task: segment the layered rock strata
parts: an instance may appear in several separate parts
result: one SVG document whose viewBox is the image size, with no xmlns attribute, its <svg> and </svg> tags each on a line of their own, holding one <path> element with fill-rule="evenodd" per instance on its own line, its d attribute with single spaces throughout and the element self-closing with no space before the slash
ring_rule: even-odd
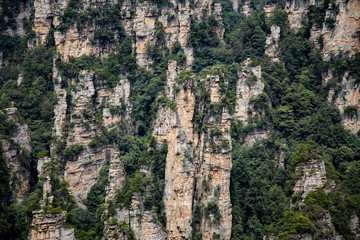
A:
<svg viewBox="0 0 360 240">
<path fill-rule="evenodd" d="M 40 202 L 42 209 L 38 210 L 32 212 L 33 216 L 31 227 L 33 228 L 29 231 L 28 240 L 75 240 L 74 228 L 69 227 L 65 226 L 66 218 L 66 211 L 58 212 L 52 212 L 47 210 L 47 207 L 51 209 L 51 207 L 53 200 L 52 190 L 51 179 L 50 175 L 53 169 L 57 165 L 57 161 L 52 158 L 46 157 L 39 159 L 37 167 L 38 172 L 38 176 L 42 184 L 43 196 Z"/>
<path fill-rule="evenodd" d="M 32 230 L 29 232 L 28 240 L 76 240 L 74 233 L 74 229 L 70 227 L 64 227 L 65 219 L 65 212 L 60 213 L 56 214 L 46 214 L 41 210 L 39 211 L 34 211 L 33 214 Z"/>
<path fill-rule="evenodd" d="M 94 72 L 84 70 L 79 73 L 78 79 L 74 79 L 70 82 L 73 87 L 71 92 L 67 92 L 61 88 L 61 77 L 58 78 L 60 82 L 55 89 L 58 99 L 58 103 L 55 107 L 55 124 L 54 128 L 55 134 L 59 138 L 65 141 L 67 148 L 76 145 L 81 145 L 83 149 L 79 155 L 67 160 L 65 165 L 64 178 L 70 185 L 70 189 L 79 205 L 87 196 L 91 188 L 96 183 L 101 168 L 115 156 L 116 147 L 112 145 L 105 145 L 97 147 L 94 137 L 103 135 L 103 131 L 102 126 L 97 122 L 101 122 L 108 131 L 115 127 L 122 121 L 128 120 L 131 109 L 129 104 L 130 86 L 128 81 L 124 79 L 112 89 L 108 89 L 104 87 L 94 87 Z M 111 109 L 123 109 L 127 113 L 123 114 L 119 111 L 111 112 Z M 71 106 L 69 106 L 65 98 L 71 98 Z M 94 147 L 89 147 L 90 142 L 96 145 Z"/>
</svg>

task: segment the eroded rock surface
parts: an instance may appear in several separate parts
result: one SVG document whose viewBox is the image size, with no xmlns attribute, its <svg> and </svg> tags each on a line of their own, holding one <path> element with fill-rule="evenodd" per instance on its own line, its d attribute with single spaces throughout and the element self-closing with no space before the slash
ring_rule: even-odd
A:
<svg viewBox="0 0 360 240">
<path fill-rule="evenodd" d="M 24 201 L 28 192 L 30 188 L 30 173 L 29 169 L 30 161 L 30 154 L 32 150 L 30 143 L 30 136 L 27 124 L 22 121 L 19 113 L 16 108 L 6 108 L 3 113 L 8 117 L 7 121 L 10 121 L 16 124 L 17 129 L 10 137 L 10 139 L 0 139 L 4 156 L 11 174 L 11 179 L 10 183 L 13 188 L 13 193 L 12 200 L 16 202 L 20 202 Z"/>
<path fill-rule="evenodd" d="M 28 240 L 76 240 L 73 228 L 69 227 L 64 227 L 65 219 L 65 212 L 60 213 L 56 214 L 47 214 L 42 210 L 38 211 L 34 211 L 33 214 L 32 230 L 29 232 Z"/>
<path fill-rule="evenodd" d="M 335 93 L 335 89 L 330 89 L 328 97 L 328 101 L 333 102 L 338 109 L 340 114 L 342 117 L 342 123 L 345 128 L 349 130 L 353 134 L 357 134 L 360 129 L 360 120 L 358 116 L 360 103 L 360 97 L 359 93 L 360 87 L 354 78 L 348 76 L 348 73 L 345 73 L 342 79 L 340 84 L 341 90 Z M 347 112 L 347 109 L 351 109 L 349 108 L 353 108 L 354 112 Z M 331 72 L 329 72 L 330 78 L 331 80 Z"/>
</svg>

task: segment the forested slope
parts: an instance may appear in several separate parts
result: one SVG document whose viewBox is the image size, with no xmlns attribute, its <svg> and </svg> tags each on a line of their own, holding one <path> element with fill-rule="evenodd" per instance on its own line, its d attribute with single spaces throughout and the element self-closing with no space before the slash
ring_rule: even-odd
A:
<svg viewBox="0 0 360 240">
<path fill-rule="evenodd" d="M 0 17 L 0 239 L 265 239 L 358 239 L 360 235 L 360 122 L 358 118 L 360 101 L 360 4 L 358 0 L 233 0 L 93 1 L 5 0 L 1 2 Z"/>
</svg>

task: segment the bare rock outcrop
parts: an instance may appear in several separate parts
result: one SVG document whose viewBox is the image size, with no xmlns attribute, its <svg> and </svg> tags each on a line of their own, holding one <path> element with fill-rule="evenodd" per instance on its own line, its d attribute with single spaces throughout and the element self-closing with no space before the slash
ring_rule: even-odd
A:
<svg viewBox="0 0 360 240">
<path fill-rule="evenodd" d="M 316 2 L 318 1 L 312 0 L 287 0 L 289 1 L 285 1 L 285 9 L 288 14 L 289 24 L 290 24 L 290 28 L 296 29 L 300 29 L 302 27 L 302 23 L 305 18 L 306 20 L 306 17 L 308 10 L 309 5 L 312 5 L 321 4 Z"/>
<path fill-rule="evenodd" d="M 223 39 L 224 32 L 221 15 L 221 4 L 210 1 L 197 0 L 192 4 L 188 1 L 183 2 L 172 0 L 171 6 L 162 6 L 160 10 L 158 5 L 148 1 L 143 2 L 141 1 L 137 2 L 126 1 L 122 2 L 120 7 L 123 14 L 122 22 L 125 30 L 128 35 L 134 34 L 136 55 L 138 64 L 143 67 L 147 67 L 151 60 L 148 55 L 148 47 L 156 43 L 156 34 L 159 29 L 156 25 L 161 22 L 161 27 L 165 34 L 164 38 L 166 47 L 171 48 L 177 40 L 184 49 L 187 60 L 187 65 L 191 65 L 193 58 L 192 48 L 187 44 L 190 32 L 191 19 L 200 19 L 213 15 L 219 23 L 216 32 L 220 39 Z M 62 23 L 61 15 L 63 14 L 68 4 L 68 1 L 53 2 L 48 0 L 37 0 L 34 2 L 35 8 L 35 24 L 34 29 L 39 37 L 39 42 L 44 44 L 50 32 L 51 28 L 55 29 L 54 37 L 57 50 L 63 60 L 67 61 L 71 57 L 79 57 L 84 54 L 89 55 L 93 54 L 102 58 L 106 57 L 113 50 L 115 45 L 111 43 L 101 44 L 94 40 L 96 30 L 100 27 L 93 23 L 88 23 L 79 30 L 77 24 L 72 25 L 67 29 L 58 30 Z M 90 8 L 101 8 L 107 5 L 112 6 L 119 4 L 111 1 L 107 3 L 103 2 L 94 2 L 90 0 L 83 3 L 83 7 L 77 11 L 81 12 L 85 12 Z M 206 9 L 206 16 L 202 15 L 205 13 L 204 9 Z M 193 4 L 195 7 L 190 6 Z"/>
<path fill-rule="evenodd" d="M 31 15 L 32 8 L 29 3 L 20 3 L 17 10 L 18 12 L 15 17 L 15 21 L 16 23 L 14 28 L 9 27 L 9 28 L 3 32 L 11 36 L 18 36 L 22 37 L 25 36 L 26 30 L 26 23 L 28 23 Z M 1 14 L 2 10 L 2 8 L 0 11 Z"/>
<path fill-rule="evenodd" d="M 64 226 L 65 220 L 65 216 L 66 212 L 59 213 L 55 214 L 47 214 L 42 210 L 37 211 L 33 211 L 33 215 L 32 229 L 29 234 L 28 240 L 76 240 L 73 228 Z"/>
<path fill-rule="evenodd" d="M 269 36 L 267 36 L 266 41 L 265 54 L 271 57 L 273 62 L 279 62 L 279 48 L 278 44 L 280 39 L 280 27 L 278 26 L 273 25 L 272 27 L 271 25 L 271 35 Z"/>
<path fill-rule="evenodd" d="M 295 182 L 295 185 L 293 191 L 296 192 L 301 192 L 302 194 L 302 199 L 305 199 L 305 197 L 310 191 L 314 191 L 318 188 L 323 188 L 327 180 L 325 166 L 323 160 L 321 160 L 315 159 L 310 161 L 306 164 L 297 166 L 295 169 L 295 174 L 299 175 L 299 179 Z"/>
<path fill-rule="evenodd" d="M 51 174 L 57 166 L 58 162 L 54 159 L 49 157 L 39 158 L 37 168 L 38 172 L 38 176 L 42 185 L 43 196 L 40 202 L 42 209 L 33 211 L 33 217 L 30 231 L 28 236 L 28 240 L 75 240 L 74 229 L 65 225 L 66 219 L 66 211 L 52 211 L 47 209 L 53 209 L 52 205 L 54 196 L 52 195 Z"/>
<path fill-rule="evenodd" d="M 201 234 L 204 239 L 211 239 L 218 236 L 225 239 L 230 237 L 232 220 L 229 188 L 230 184 L 231 156 L 231 140 L 229 130 L 232 116 L 227 109 L 222 109 L 219 117 L 207 119 L 208 130 L 202 131 L 196 130 L 199 126 L 193 125 L 193 120 L 196 114 L 201 114 L 195 109 L 196 93 L 192 88 L 196 83 L 192 77 L 181 85 L 175 77 L 178 70 L 175 62 L 169 62 L 167 89 L 167 95 L 177 106 L 176 110 L 163 107 L 159 109 L 157 118 L 155 122 L 153 134 L 158 140 L 167 139 L 168 149 L 165 172 L 165 183 L 164 198 L 167 221 L 168 239 L 175 239 L 190 238 L 193 230 L 197 234 Z M 211 104 L 218 104 L 224 96 L 219 92 L 220 76 L 207 75 L 205 79 L 201 80 L 205 85 L 205 89 L 210 95 Z M 194 223 L 194 218 L 200 218 L 200 222 Z M 216 131 L 217 135 L 213 137 L 210 132 Z M 176 93 L 170 89 L 179 89 Z"/>
<path fill-rule="evenodd" d="M 310 38 L 318 47 L 323 44 L 322 54 L 325 61 L 329 61 L 332 55 L 336 55 L 340 52 L 349 52 L 350 56 L 353 55 L 360 50 L 359 30 L 360 20 L 360 6 L 359 1 L 355 0 L 343 1 L 345 0 L 336 0 L 335 3 L 326 4 L 327 9 L 325 9 L 324 23 L 320 25 L 314 22 L 310 30 Z M 290 28 L 296 31 L 302 27 L 304 22 L 309 21 L 307 14 L 308 14 L 310 7 L 321 8 L 324 1 L 306 0 L 287 0 L 285 3 L 285 10 L 288 14 L 288 17 Z M 265 4 L 264 9 L 267 18 L 271 15 L 276 6 L 275 4 Z M 322 43 L 318 42 L 321 37 Z M 333 22 L 333 24 L 328 24 L 328 22 Z"/>
<path fill-rule="evenodd" d="M 7 117 L 7 121 L 10 121 L 16 124 L 17 129 L 10 137 L 10 139 L 0 139 L 4 156 L 7 162 L 8 167 L 11 173 L 11 181 L 10 183 L 13 188 L 13 193 L 12 200 L 16 202 L 20 202 L 24 201 L 28 192 L 30 188 L 30 172 L 28 167 L 30 163 L 30 154 L 32 150 L 30 143 L 30 136 L 27 124 L 22 121 L 19 113 L 16 108 L 5 108 L 4 113 Z"/>
<path fill-rule="evenodd" d="M 319 189 L 323 189 L 328 193 L 335 185 L 334 181 L 327 178 L 325 165 L 323 159 L 312 159 L 306 163 L 296 166 L 295 171 L 297 177 L 293 191 L 301 195 L 300 197 L 301 201 L 299 204 L 299 208 L 302 209 L 307 195 L 312 191 L 316 191 Z M 317 230 L 315 234 L 326 234 L 333 239 L 343 239 L 337 232 L 332 222 L 330 211 L 327 209 L 319 209 L 318 215 L 315 220 Z M 307 238 L 312 239 L 315 236 L 307 235 L 301 235 L 302 240 Z M 328 183 L 328 186 L 325 185 Z"/>
<path fill-rule="evenodd" d="M 69 187 L 71 192 L 74 196 L 77 203 L 82 207 L 82 202 L 90 191 L 92 186 L 96 183 L 101 169 L 113 158 L 117 158 L 115 153 L 116 147 L 112 145 L 108 145 L 98 142 L 94 138 L 103 138 L 103 127 L 108 130 L 115 128 L 122 121 L 128 120 L 131 112 L 131 107 L 129 103 L 130 91 L 130 85 L 128 81 L 124 79 L 112 89 L 101 86 L 95 88 L 94 83 L 94 71 L 81 70 L 77 79 L 66 80 L 73 86 L 71 91 L 65 91 L 61 86 L 62 78 L 59 76 L 55 65 L 54 70 L 54 74 L 57 78 L 59 83 L 54 87 L 59 101 L 55 107 L 55 122 L 54 127 L 55 135 L 58 136 L 58 141 L 63 141 L 67 148 L 74 146 L 81 146 L 82 150 L 78 155 L 66 160 L 64 175 L 64 179 L 69 182 Z M 69 106 L 69 99 L 71 99 L 71 103 Z M 92 148 L 88 145 L 92 143 Z M 57 153 L 52 153 L 58 157 Z"/>
<path fill-rule="evenodd" d="M 242 6 L 241 13 L 246 17 L 250 16 L 250 15 L 253 11 L 252 7 L 251 6 L 251 1 L 245 1 Z"/>
<path fill-rule="evenodd" d="M 133 6 L 128 2 L 124 2 L 122 9 L 125 13 L 125 18 L 123 22 L 126 31 L 129 35 L 132 31 L 136 36 L 135 46 L 137 57 L 137 61 L 140 66 L 147 66 L 151 61 L 147 53 L 147 48 L 156 43 L 156 21 L 160 22 L 165 33 L 164 39 L 166 47 L 171 48 L 175 42 L 179 41 L 185 52 L 187 65 L 191 65 L 193 60 L 193 49 L 187 44 L 189 37 L 191 20 L 195 19 L 199 20 L 210 15 L 214 15 L 219 24 L 216 33 L 222 40 L 224 32 L 222 24 L 221 11 L 221 5 L 212 1 L 208 1 L 198 0 L 193 3 L 195 7 L 191 7 L 190 1 L 181 2 L 176 0 L 171 1 L 172 7 L 163 7 L 159 10 L 160 14 L 156 14 L 158 11 L 158 6 L 146 1 L 137 3 L 136 12 L 135 17 L 132 17 L 131 12 L 133 10 Z M 207 12 L 206 16 L 202 16 L 206 8 Z"/>
<path fill-rule="evenodd" d="M 249 122 L 250 118 L 256 115 L 256 112 L 250 111 L 252 107 L 252 102 L 259 94 L 263 93 L 265 84 L 261 80 L 261 66 L 251 66 L 251 62 L 249 58 L 244 63 L 243 69 L 238 73 L 239 79 L 237 83 L 236 94 L 237 103 L 235 109 L 235 113 L 236 119 L 242 121 L 245 127 Z M 267 138 L 268 131 L 263 129 L 259 130 L 255 130 L 247 135 L 244 140 L 245 144 L 252 146 L 256 141 Z"/>
<path fill-rule="evenodd" d="M 333 102 L 338 109 L 340 114 L 342 117 L 342 123 L 345 128 L 349 130 L 353 134 L 357 134 L 360 129 L 360 120 L 358 116 L 359 112 L 360 100 L 360 95 L 359 93 L 360 87 L 354 78 L 349 76 L 347 71 L 343 77 L 340 84 L 341 90 L 336 92 L 335 89 L 330 89 L 328 96 L 328 101 Z M 331 80 L 332 75 L 329 70 L 328 76 Z"/>
<path fill-rule="evenodd" d="M 332 54 L 336 55 L 340 51 L 344 52 L 348 51 L 350 55 L 352 55 L 360 50 L 360 32 L 359 28 L 360 24 L 360 2 L 357 0 L 351 0 L 347 1 L 341 0 L 336 0 L 336 7 L 338 8 L 338 12 L 336 16 L 330 16 L 335 18 L 334 29 L 329 29 L 325 26 L 322 33 L 324 46 L 323 50 L 324 58 L 325 60 L 329 60 Z M 331 14 L 327 12 L 327 15 Z"/>
</svg>

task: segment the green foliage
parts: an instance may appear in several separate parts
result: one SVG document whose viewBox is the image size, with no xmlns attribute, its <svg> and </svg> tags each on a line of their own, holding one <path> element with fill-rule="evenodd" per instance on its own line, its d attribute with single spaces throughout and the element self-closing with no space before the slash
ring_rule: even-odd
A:
<svg viewBox="0 0 360 240">
<path fill-rule="evenodd" d="M 145 187 L 148 180 L 144 175 L 143 173 L 136 173 L 133 178 L 126 178 L 124 186 L 121 190 L 117 192 L 116 197 L 116 202 L 122 207 L 130 208 L 131 204 L 131 201 L 133 192 L 144 192 L 144 187 Z"/>
<path fill-rule="evenodd" d="M 313 231 L 314 233 L 315 228 L 314 224 L 306 217 L 299 212 L 287 211 L 284 214 L 283 218 L 279 221 L 277 225 L 272 225 L 271 227 L 271 231 L 276 233 L 280 240 L 281 239 L 290 239 L 292 238 L 291 234 L 304 234 L 309 233 L 310 235 Z"/>
<path fill-rule="evenodd" d="M 319 26 L 320 26 L 325 22 L 328 28 L 331 29 L 334 27 L 334 20 L 329 18 L 325 19 L 326 15 L 326 11 L 329 10 L 329 6 L 333 5 L 330 9 L 333 13 L 336 13 L 335 1 L 333 0 L 325 0 L 321 3 L 323 4 L 309 6 L 309 10 L 307 14 L 310 24 L 315 24 Z"/>
<path fill-rule="evenodd" d="M 118 142 L 119 141 L 118 136 L 118 130 L 119 129 L 115 128 L 109 130 L 105 127 L 102 127 L 102 131 L 101 134 L 96 134 L 93 138 L 89 143 L 89 146 L 94 149 L 95 149 L 98 147 L 108 144 L 113 144 Z"/>
<path fill-rule="evenodd" d="M 108 177 L 110 164 L 108 163 L 100 170 L 98 180 L 91 188 L 90 192 L 88 194 L 85 204 L 87 207 L 89 212 L 96 213 L 96 212 L 101 206 L 101 205 L 105 203 L 105 195 L 106 197 L 105 187 L 108 183 Z"/>
<path fill-rule="evenodd" d="M 100 60 L 93 55 L 82 55 L 82 56 L 78 58 L 70 57 L 68 62 L 63 62 L 59 60 L 57 61 L 57 65 L 59 69 L 60 74 L 65 77 L 68 78 L 77 78 L 81 70 L 94 70 L 101 65 Z"/>
<path fill-rule="evenodd" d="M 102 236 L 103 226 L 101 219 L 102 212 L 105 208 L 101 207 L 94 213 L 90 212 L 79 207 L 76 207 L 66 214 L 66 223 L 74 227 L 76 239 L 83 240 L 99 239 Z"/>
<path fill-rule="evenodd" d="M 233 223 L 232 236 L 236 239 L 253 235 L 253 239 L 262 238 L 258 235 L 264 232 L 264 226 L 280 219 L 285 211 L 289 208 L 289 199 L 286 195 L 285 188 L 285 182 L 287 178 L 287 174 L 283 169 L 273 170 L 274 143 L 271 138 L 262 144 L 250 148 L 242 146 L 240 143 L 233 144 L 233 166 L 231 174 L 231 196 L 233 207 L 232 213 L 233 217 Z"/>
<path fill-rule="evenodd" d="M 209 218 L 211 213 L 212 216 L 213 214 L 214 222 L 215 224 L 219 223 L 221 218 L 221 216 L 218 205 L 216 202 L 208 202 L 205 208 L 204 209 L 205 214 L 206 218 Z"/>
<path fill-rule="evenodd" d="M 279 45 L 282 59 L 286 66 L 286 69 L 289 71 L 290 75 L 296 75 L 300 73 L 303 67 L 308 68 L 309 62 L 309 55 L 311 52 L 311 46 L 310 41 L 302 36 L 290 33 L 282 39 L 281 38 Z"/>
<path fill-rule="evenodd" d="M 346 115 L 351 118 L 356 117 L 357 117 L 358 113 L 358 106 L 354 105 L 355 106 L 346 106 L 344 109 L 344 111 L 345 115 Z"/>
<path fill-rule="evenodd" d="M 0 232 L 1 236 L 7 239 L 27 239 L 27 232 L 29 229 L 29 223 L 26 206 L 25 206 L 21 204 L 12 204 L 11 206 L 5 209 L 4 210 L 1 206 L 0 209 L 0 224 L 1 222 Z"/>
<path fill-rule="evenodd" d="M 70 146 L 65 149 L 63 155 L 65 159 L 72 159 L 77 156 L 83 151 L 84 147 L 82 145 L 78 144 L 75 144 Z"/>
<path fill-rule="evenodd" d="M 32 157 L 35 159 L 38 153 L 45 150 L 49 150 L 50 146 L 52 125 L 53 123 L 53 108 L 55 103 L 55 99 L 53 93 L 53 85 L 51 76 L 52 68 L 52 60 L 53 54 L 51 48 L 45 48 L 45 46 L 40 45 L 31 50 L 28 50 L 22 53 L 17 53 L 11 56 L 11 61 L 8 67 L 0 69 L 0 87 L 1 105 L 10 106 L 5 102 L 13 101 L 18 109 L 21 117 L 23 117 L 29 126 L 32 148 Z M 23 75 L 23 80 L 20 86 L 17 86 L 16 81 L 19 69 Z M 21 51 L 18 45 L 16 51 Z M 15 67 L 16 72 L 9 73 L 14 70 Z"/>
<path fill-rule="evenodd" d="M 272 13 L 268 20 L 267 25 L 270 26 L 279 26 L 281 35 L 284 36 L 288 33 L 290 27 L 289 26 L 289 22 L 288 17 L 286 11 L 279 6 L 277 6 Z"/>
<path fill-rule="evenodd" d="M 144 151 L 145 146 L 143 146 L 141 140 L 133 136 L 129 135 L 122 137 L 120 144 L 119 145 L 119 149 L 121 156 L 122 161 L 124 165 L 125 172 L 130 175 L 132 174 L 138 169 L 139 165 L 139 161 L 141 154 L 142 151 Z"/>
<path fill-rule="evenodd" d="M 264 20 L 261 15 L 255 10 L 251 15 L 242 22 L 241 23 L 238 29 L 229 34 L 229 42 L 232 47 L 235 58 L 238 61 L 244 60 L 245 58 L 252 57 L 258 57 L 264 54 L 265 43 L 266 37 L 264 30 Z"/>
<path fill-rule="evenodd" d="M 169 56 L 169 60 L 173 60 L 177 61 L 177 64 L 181 66 L 182 65 L 184 65 L 186 61 L 186 57 L 184 51 L 184 50 L 179 42 L 177 40 L 177 43 L 176 41 L 171 49 L 171 55 Z"/>
<path fill-rule="evenodd" d="M 316 154 L 316 150 L 313 142 L 308 144 L 301 144 L 297 147 L 295 152 L 293 156 L 290 161 L 292 165 L 297 165 L 304 164 L 308 163 L 309 160 L 314 160 L 319 158 L 320 157 Z"/>
<path fill-rule="evenodd" d="M 52 190 L 51 194 L 54 196 L 51 207 L 53 209 L 59 209 L 60 213 L 61 211 L 62 210 L 69 211 L 75 203 L 74 199 L 73 198 L 68 189 L 69 185 L 69 183 L 64 180 L 60 181 L 57 175 L 53 170 L 51 174 L 50 175 L 51 180 Z"/>
<path fill-rule="evenodd" d="M 167 149 L 167 144 L 163 143 L 159 149 L 155 145 L 155 141 L 152 137 L 149 142 L 145 139 L 137 139 L 132 136 L 125 136 L 119 146 L 119 149 L 121 154 L 121 158 L 124 164 L 125 170 L 129 177 L 126 178 L 125 185 L 121 191 L 117 195 L 117 203 L 125 207 L 130 207 L 131 201 L 131 197 L 134 192 L 141 192 L 145 191 L 144 187 L 148 184 L 151 186 L 150 191 L 144 201 L 144 205 L 145 209 L 149 210 L 156 206 L 160 214 L 162 210 L 162 194 L 164 187 L 164 180 L 165 176 L 164 174 Z M 150 166 L 152 174 L 151 176 L 145 178 L 143 174 L 138 172 L 139 167 L 146 164 Z"/>
<path fill-rule="evenodd" d="M 7 29 L 9 28 L 13 30 L 16 30 L 17 26 L 16 22 L 16 18 L 20 12 L 20 8 L 25 8 L 25 5 L 29 2 L 26 0 L 17 0 L 13 1 L 6 1 L 2 2 L 2 10 L 0 14 L 0 31 L 2 32 Z M 24 25 L 25 29 L 26 28 L 28 24 L 27 20 Z"/>
<path fill-rule="evenodd" d="M 120 224 L 120 228 L 121 232 L 122 232 L 126 235 L 128 240 L 136 240 L 135 235 L 133 231 L 129 225 L 124 221 L 123 220 Z"/>
<path fill-rule="evenodd" d="M 118 219 L 116 218 L 111 218 L 108 224 L 111 225 L 109 226 L 116 225 L 118 223 Z"/>
<path fill-rule="evenodd" d="M 254 110 L 258 111 L 259 110 L 265 110 L 269 108 L 269 99 L 266 93 L 262 93 L 257 96 L 256 97 L 256 98 L 251 100 L 251 104 L 252 104 Z"/>
</svg>

